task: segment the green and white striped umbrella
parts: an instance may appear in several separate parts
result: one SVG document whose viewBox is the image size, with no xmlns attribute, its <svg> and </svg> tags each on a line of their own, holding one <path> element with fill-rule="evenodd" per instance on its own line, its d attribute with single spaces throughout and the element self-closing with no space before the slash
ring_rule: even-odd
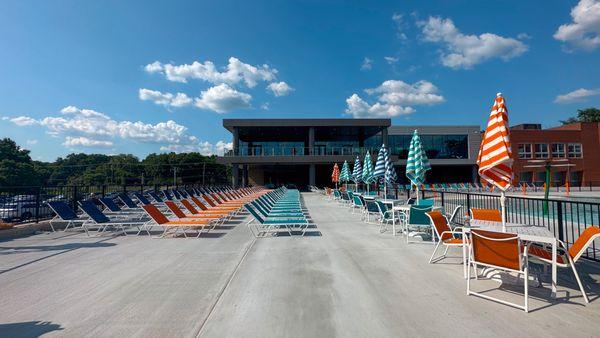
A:
<svg viewBox="0 0 600 338">
<path fill-rule="evenodd" d="M 363 171 L 359 156 L 357 154 L 353 170 L 352 177 L 352 178 L 355 183 L 359 183 L 362 182 L 362 171 Z"/>
<path fill-rule="evenodd" d="M 409 149 L 406 168 L 406 176 L 412 183 L 417 186 L 422 185 L 425 181 L 425 177 L 426 171 L 430 170 L 431 166 L 429 161 L 424 150 L 419 136 L 417 130 L 415 130 L 412 137 Z"/>
<path fill-rule="evenodd" d="M 348 164 L 346 160 L 343 165 L 342 170 L 340 176 L 340 181 L 343 182 L 347 182 L 351 180 L 349 165 Z"/>
<path fill-rule="evenodd" d="M 364 159 L 362 179 L 364 183 L 369 184 L 373 182 L 373 171 L 374 169 L 369 150 L 367 152 Z"/>
<path fill-rule="evenodd" d="M 387 161 L 385 176 L 385 181 L 389 184 L 393 184 L 397 182 L 398 178 L 393 164 L 391 160 Z"/>
<path fill-rule="evenodd" d="M 389 158 L 387 150 L 384 144 L 383 144 L 380 149 L 378 155 L 375 166 L 373 177 L 375 179 L 381 178 L 382 180 L 384 179 L 387 166 L 387 162 L 389 161 Z"/>
</svg>

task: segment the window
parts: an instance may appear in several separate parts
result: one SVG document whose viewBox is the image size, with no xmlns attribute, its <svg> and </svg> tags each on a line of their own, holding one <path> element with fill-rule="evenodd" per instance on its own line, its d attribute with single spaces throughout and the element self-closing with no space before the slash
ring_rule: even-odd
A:
<svg viewBox="0 0 600 338">
<path fill-rule="evenodd" d="M 581 158 L 582 156 L 582 145 L 578 143 L 572 143 L 568 144 L 568 157 L 571 158 Z"/>
<path fill-rule="evenodd" d="M 524 159 L 528 159 L 532 158 L 532 149 L 531 144 L 519 144 L 518 147 L 518 152 L 519 158 Z"/>
<path fill-rule="evenodd" d="M 557 158 L 565 158 L 566 156 L 565 144 L 561 143 L 556 143 L 552 144 L 552 157 Z"/>
<path fill-rule="evenodd" d="M 549 157 L 548 144 L 535 144 L 535 158 L 547 158 Z"/>
</svg>

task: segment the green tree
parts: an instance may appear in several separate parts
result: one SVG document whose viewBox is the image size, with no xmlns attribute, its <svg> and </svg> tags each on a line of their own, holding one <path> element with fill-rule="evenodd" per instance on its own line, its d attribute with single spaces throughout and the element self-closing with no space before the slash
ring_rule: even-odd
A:
<svg viewBox="0 0 600 338">
<path fill-rule="evenodd" d="M 38 175 L 28 152 L 30 151 L 20 148 L 13 140 L 6 138 L 0 140 L 0 186 L 32 186 L 40 184 L 40 175 Z"/>
<path fill-rule="evenodd" d="M 566 120 L 561 121 L 562 125 L 581 122 L 600 122 L 600 109 L 594 108 L 587 108 L 585 109 L 578 109 L 576 117 L 571 117 Z"/>
</svg>

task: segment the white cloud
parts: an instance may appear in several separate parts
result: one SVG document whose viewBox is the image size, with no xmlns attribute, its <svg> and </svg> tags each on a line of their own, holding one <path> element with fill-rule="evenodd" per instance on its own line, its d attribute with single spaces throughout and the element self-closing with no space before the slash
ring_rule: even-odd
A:
<svg viewBox="0 0 600 338">
<path fill-rule="evenodd" d="M 277 70 L 265 64 L 258 66 L 247 64 L 234 57 L 230 57 L 227 66 L 220 72 L 212 61 L 199 62 L 195 61 L 191 64 L 174 65 L 169 63 L 163 64 L 157 61 L 145 66 L 145 70 L 150 73 L 161 73 L 170 81 L 186 83 L 190 79 L 199 79 L 214 84 L 220 84 L 225 83 L 231 85 L 235 85 L 242 82 L 249 88 L 255 87 L 259 81 L 270 82 L 276 79 Z"/>
<path fill-rule="evenodd" d="M 396 26 L 396 35 L 401 41 L 407 40 L 407 35 L 403 32 L 406 28 L 406 23 L 404 19 L 404 15 L 400 13 L 394 13 L 392 17 L 392 19 L 394 22 Z"/>
<path fill-rule="evenodd" d="M 37 124 L 38 121 L 30 117 L 24 116 L 18 116 L 20 117 L 10 118 L 10 121 L 18 126 L 30 126 L 36 124 Z"/>
<path fill-rule="evenodd" d="M 75 137 L 67 136 L 63 145 L 69 148 L 84 147 L 111 147 L 115 144 L 112 141 L 96 140 L 81 136 L 79 137 Z"/>
<path fill-rule="evenodd" d="M 556 103 L 570 103 L 574 102 L 583 101 L 587 98 L 592 96 L 596 96 L 600 95 L 600 88 L 594 89 L 587 89 L 581 88 L 562 95 L 558 95 L 554 101 Z"/>
<path fill-rule="evenodd" d="M 267 90 L 268 90 L 274 95 L 277 97 L 289 95 L 288 94 L 295 89 L 289 86 L 286 82 L 280 81 L 282 82 L 275 82 L 271 83 L 267 86 Z"/>
<path fill-rule="evenodd" d="M 265 110 L 269 110 L 270 108 L 270 103 L 268 102 L 266 102 L 260 105 L 260 109 Z"/>
<path fill-rule="evenodd" d="M 430 82 L 426 81 L 419 81 L 411 85 L 399 80 L 385 80 L 379 87 L 364 90 L 370 95 L 379 94 L 379 101 L 391 104 L 400 105 L 430 105 L 444 102 L 444 97 L 438 94 L 438 88 Z"/>
<path fill-rule="evenodd" d="M 373 60 L 367 57 L 365 57 L 361 65 L 361 70 L 372 70 Z"/>
<path fill-rule="evenodd" d="M 426 81 L 419 81 L 413 84 L 408 84 L 399 80 L 386 80 L 379 87 L 364 90 L 367 94 L 377 96 L 377 102 L 371 105 L 360 97 L 357 93 L 346 99 L 347 108 L 344 112 L 356 118 L 373 117 L 394 117 L 402 115 L 411 114 L 417 110 L 411 106 L 422 105 L 429 105 L 438 104 L 444 102 L 444 97 L 438 94 L 438 88 L 430 82 Z"/>
<path fill-rule="evenodd" d="M 227 143 L 223 141 L 219 141 L 215 144 L 211 144 L 210 142 L 201 142 L 197 144 L 191 145 L 173 145 L 163 146 L 159 149 L 164 152 L 186 153 L 189 152 L 198 152 L 204 155 L 223 155 L 225 151 L 232 149 L 232 143 Z"/>
<path fill-rule="evenodd" d="M 396 57 L 386 56 L 384 58 L 387 63 L 389 64 L 393 64 L 398 62 L 399 60 L 400 59 Z"/>
<path fill-rule="evenodd" d="M 82 109 L 69 105 L 61 110 L 62 116 L 50 116 L 37 120 L 27 117 L 23 117 L 19 120 L 27 120 L 46 128 L 48 133 L 56 137 L 64 137 L 64 145 L 70 148 L 75 147 L 110 147 L 114 145 L 116 140 L 132 141 L 149 144 L 157 144 L 162 147 L 185 148 L 202 150 L 206 142 L 202 142 L 188 132 L 188 128 L 171 120 L 154 124 L 137 121 L 117 121 L 103 113 L 88 109 Z"/>
<path fill-rule="evenodd" d="M 26 139 L 26 144 L 29 145 L 34 145 L 38 143 L 38 140 L 36 139 L 28 139 L 27 141 Z"/>
<path fill-rule="evenodd" d="M 499 58 L 506 61 L 522 54 L 528 50 L 528 46 L 521 41 L 511 38 L 507 38 L 491 33 L 485 33 L 478 35 L 465 35 L 458 30 L 451 19 L 444 19 L 440 17 L 429 17 L 428 21 L 421 21 L 417 23 L 422 29 L 424 41 L 438 43 L 444 46 L 444 50 L 441 53 L 441 61 L 444 66 L 456 69 L 467 69 L 471 68 L 475 65 L 494 58 Z"/>
<path fill-rule="evenodd" d="M 383 118 L 388 118 L 411 113 L 415 110 L 410 107 L 402 107 L 397 105 L 383 104 L 378 102 L 372 105 L 370 105 L 356 94 L 354 94 L 347 99 L 346 100 L 347 106 L 346 113 L 353 116 L 355 118 L 374 118 L 378 117 Z"/>
<path fill-rule="evenodd" d="M 236 90 L 225 84 L 221 84 L 210 88 L 205 91 L 202 91 L 200 97 L 195 99 L 195 105 L 200 108 L 212 110 L 219 113 L 223 113 L 235 109 L 248 108 L 250 107 L 251 95 Z"/>
<path fill-rule="evenodd" d="M 182 107 L 187 106 L 192 104 L 193 100 L 184 93 L 178 93 L 175 95 L 171 93 L 163 93 L 159 91 L 142 88 L 139 91 L 139 96 L 140 100 L 147 101 L 151 101 L 158 105 L 168 106 L 175 107 Z"/>
<path fill-rule="evenodd" d="M 555 39 L 582 49 L 590 50 L 594 49 L 600 45 L 600 0 L 580 0 L 578 4 L 571 9 L 572 23 L 561 25 L 557 30 L 553 36 Z"/>
</svg>

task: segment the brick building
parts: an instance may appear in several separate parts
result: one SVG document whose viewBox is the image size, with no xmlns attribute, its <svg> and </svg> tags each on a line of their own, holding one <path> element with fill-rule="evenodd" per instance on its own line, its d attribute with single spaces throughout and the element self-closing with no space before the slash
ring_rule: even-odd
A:
<svg viewBox="0 0 600 338">
<path fill-rule="evenodd" d="M 600 123 L 575 123 L 554 128 L 542 129 L 540 124 L 523 124 L 511 127 L 511 141 L 514 158 L 514 168 L 516 182 L 531 182 L 540 184 L 545 181 L 545 170 L 543 166 L 546 161 L 552 164 L 551 173 L 552 185 L 564 185 L 568 179 L 571 186 L 586 185 L 600 185 Z"/>
</svg>

